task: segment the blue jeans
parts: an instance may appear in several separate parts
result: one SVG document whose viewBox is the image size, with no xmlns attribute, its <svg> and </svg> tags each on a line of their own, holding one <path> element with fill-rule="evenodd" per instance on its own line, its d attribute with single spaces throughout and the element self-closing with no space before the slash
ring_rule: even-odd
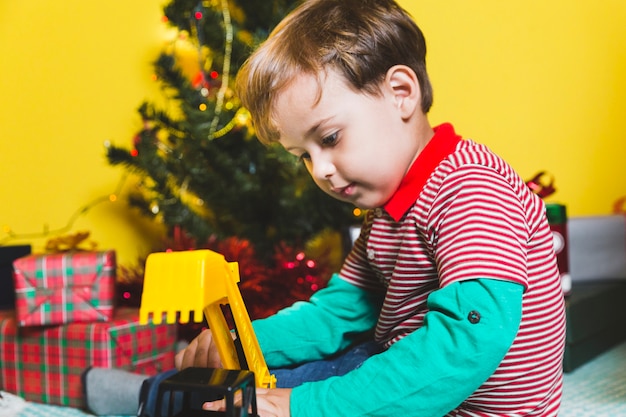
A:
<svg viewBox="0 0 626 417">
<path fill-rule="evenodd" d="M 342 376 L 354 369 L 358 368 L 366 359 L 382 351 L 382 347 L 378 344 L 374 342 L 367 342 L 356 346 L 330 359 L 311 362 L 292 368 L 287 368 L 271 370 L 271 373 L 275 375 L 277 379 L 277 388 L 293 388 L 308 382 L 313 382 L 327 379 L 333 376 Z"/>
<path fill-rule="evenodd" d="M 277 377 L 277 388 L 293 388 L 308 382 L 313 382 L 327 379 L 333 376 L 341 376 L 360 366 L 367 359 L 383 350 L 381 346 L 374 342 L 368 342 L 354 346 L 348 350 L 329 359 L 311 362 L 292 368 L 274 369 L 270 371 Z M 145 380 L 141 389 L 139 411 L 138 415 L 144 417 L 154 417 L 159 383 L 178 371 L 170 370 Z M 207 399 L 192 396 L 193 408 L 199 408 Z M 180 396 L 174 398 L 174 410 L 180 410 Z M 166 400 L 163 405 L 164 415 L 168 405 Z"/>
</svg>

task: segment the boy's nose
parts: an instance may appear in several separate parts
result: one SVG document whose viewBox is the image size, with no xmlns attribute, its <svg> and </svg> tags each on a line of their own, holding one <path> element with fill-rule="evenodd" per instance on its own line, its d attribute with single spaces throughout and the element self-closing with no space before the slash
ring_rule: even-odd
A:
<svg viewBox="0 0 626 417">
<path fill-rule="evenodd" d="M 330 160 L 323 158 L 317 158 L 316 160 L 311 162 L 311 173 L 314 178 L 318 180 L 327 180 L 335 173 L 335 169 L 334 165 Z"/>
</svg>

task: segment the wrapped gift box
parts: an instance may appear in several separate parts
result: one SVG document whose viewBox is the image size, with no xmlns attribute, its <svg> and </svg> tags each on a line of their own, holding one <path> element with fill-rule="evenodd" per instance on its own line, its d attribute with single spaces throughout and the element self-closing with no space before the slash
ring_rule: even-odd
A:
<svg viewBox="0 0 626 417">
<path fill-rule="evenodd" d="M 626 215 L 610 215 L 608 216 L 595 216 L 573 217 L 568 220 L 569 266 L 572 282 L 581 282 L 626 281 Z"/>
<path fill-rule="evenodd" d="M 14 273 L 13 262 L 19 258 L 31 254 L 31 245 L 17 245 L 15 246 L 0 246 L 0 309 L 13 309 L 15 306 L 15 294 L 14 281 L 13 277 Z"/>
<path fill-rule="evenodd" d="M 626 302 L 626 281 L 593 281 L 591 282 L 574 282 L 571 293 L 566 300 L 566 342 L 563 367 L 565 372 L 570 372 L 626 339 Z"/>
<path fill-rule="evenodd" d="M 77 322 L 108 321 L 112 318 L 115 294 L 116 268 L 115 251 L 94 252 L 87 251 L 42 255 L 33 255 L 19 258 L 14 263 L 15 294 L 18 326 L 56 325 Z"/>
<path fill-rule="evenodd" d="M 75 323 L 59 326 L 53 326 L 20 328 L 16 325 L 15 314 L 11 311 L 0 311 L 0 389 L 19 395 L 30 401 L 81 408 L 85 407 L 82 389 L 81 375 L 88 366 L 124 369 L 142 374 L 151 375 L 174 366 L 176 335 L 176 326 L 169 324 L 156 324 L 139 325 L 139 309 L 121 308 L 116 310 L 115 316 L 111 322 Z"/>
</svg>

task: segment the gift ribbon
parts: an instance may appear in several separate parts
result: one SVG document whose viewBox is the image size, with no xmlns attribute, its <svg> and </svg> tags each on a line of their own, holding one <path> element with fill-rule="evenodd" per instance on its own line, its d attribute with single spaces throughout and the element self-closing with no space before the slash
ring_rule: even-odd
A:
<svg viewBox="0 0 626 417">
<path fill-rule="evenodd" d="M 536 194 L 542 199 L 548 196 L 553 194 L 556 190 L 554 186 L 554 177 L 551 175 L 548 183 L 541 180 L 550 175 L 544 171 L 540 171 L 530 180 L 526 181 L 526 185 Z"/>
<path fill-rule="evenodd" d="M 93 250 L 98 246 L 94 241 L 86 240 L 90 237 L 90 232 L 84 231 L 57 237 L 48 240 L 45 247 L 46 251 L 54 253 L 59 253 L 71 251 L 88 251 Z M 87 247 L 81 247 L 81 245 L 87 245 Z"/>
<path fill-rule="evenodd" d="M 621 214 L 626 215 L 626 195 L 617 199 L 613 206 L 613 213 L 616 214 Z"/>
</svg>

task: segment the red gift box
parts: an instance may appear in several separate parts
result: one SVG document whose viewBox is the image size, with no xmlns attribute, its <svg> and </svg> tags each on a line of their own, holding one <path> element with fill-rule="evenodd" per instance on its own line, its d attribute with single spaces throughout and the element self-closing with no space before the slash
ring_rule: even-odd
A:
<svg viewBox="0 0 626 417">
<path fill-rule="evenodd" d="M 15 271 L 14 276 L 18 326 L 34 326 L 71 323 L 76 322 L 108 321 L 112 319 L 115 294 L 116 268 L 115 251 L 88 252 L 73 252 L 44 255 L 33 255 L 20 258 L 13 263 Z"/>
<path fill-rule="evenodd" d="M 176 326 L 167 323 L 139 325 L 139 311 L 135 308 L 119 308 L 111 322 L 75 323 L 59 326 L 17 328 L 14 311 L 0 311 L 0 388 L 31 401 L 80 408 L 85 408 L 81 379 L 82 372 L 90 366 L 123 369 L 142 374 L 151 375 L 174 367 Z"/>
</svg>

